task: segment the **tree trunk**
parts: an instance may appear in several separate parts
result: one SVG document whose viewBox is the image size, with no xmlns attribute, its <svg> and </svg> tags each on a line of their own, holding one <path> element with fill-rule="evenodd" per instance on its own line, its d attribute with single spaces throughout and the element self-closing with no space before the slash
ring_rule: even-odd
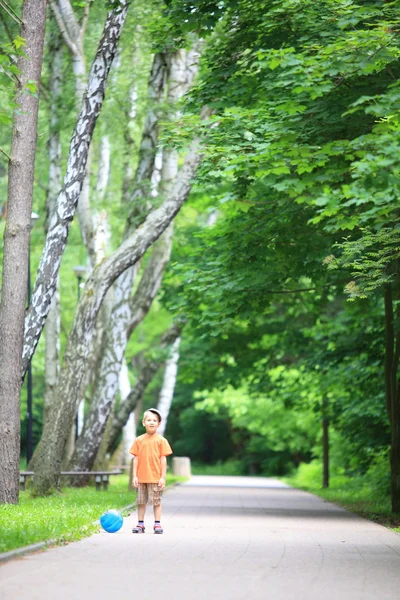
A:
<svg viewBox="0 0 400 600">
<path fill-rule="evenodd" d="M 96 379 L 92 402 L 86 418 L 83 432 L 77 442 L 75 452 L 70 462 L 69 470 L 90 470 L 94 464 L 117 392 L 121 366 L 123 361 L 127 339 L 127 330 L 131 333 L 136 326 L 142 321 L 150 308 L 162 280 L 164 270 L 169 260 L 172 243 L 172 226 L 169 226 L 155 246 L 130 307 L 130 322 L 126 324 L 126 306 L 123 301 L 121 305 L 122 313 L 118 312 L 118 306 L 114 306 L 113 316 L 116 322 L 122 324 L 119 328 L 119 338 L 116 334 L 116 326 L 112 331 L 115 344 L 113 348 L 109 339 L 102 358 L 101 368 Z M 112 348 L 113 352 L 108 351 Z"/>
<path fill-rule="evenodd" d="M 131 414 L 136 408 L 142 399 L 147 387 L 159 369 L 165 362 L 165 358 L 158 360 L 143 360 L 140 369 L 139 377 L 127 398 L 119 407 L 116 413 L 113 414 L 111 426 L 109 432 L 107 451 L 111 453 L 115 447 L 116 442 L 121 431 L 128 421 Z M 161 348 L 165 348 L 170 345 L 174 345 L 181 332 L 181 325 L 176 323 L 172 325 L 170 329 L 164 334 L 161 344 Z"/>
<path fill-rule="evenodd" d="M 123 430 L 122 435 L 122 441 L 118 450 L 117 453 L 119 457 L 118 465 L 129 465 L 129 460 L 131 456 L 129 450 L 133 443 L 136 436 L 136 426 L 134 414 L 132 412 Z M 121 404 L 125 401 L 131 391 L 131 387 L 129 379 L 128 367 L 125 358 L 120 371 L 119 384 L 119 389 Z M 111 421 L 109 418 L 110 425 L 111 427 Z M 108 444 L 108 437 L 107 442 Z"/>
<path fill-rule="evenodd" d="M 50 66 L 51 74 L 50 89 L 51 93 L 50 112 L 49 164 L 49 173 L 48 190 L 46 204 L 46 232 L 55 211 L 56 201 L 62 183 L 61 166 L 60 115 L 60 102 L 62 90 L 63 48 L 60 34 L 56 33 L 52 38 L 50 44 L 50 54 L 51 62 Z M 59 286 L 57 280 L 56 289 L 46 322 L 45 331 L 45 388 L 44 399 L 43 422 L 45 422 L 52 402 L 55 389 L 58 380 L 60 364 L 60 331 L 61 327 L 60 312 Z"/>
<path fill-rule="evenodd" d="M 87 470 L 91 468 L 95 460 L 118 387 L 120 370 L 126 347 L 128 326 L 131 320 L 131 312 L 129 302 L 136 269 L 133 267 L 126 270 L 118 279 L 114 287 L 114 305 L 112 309 L 101 358 L 96 370 L 95 385 L 92 395 L 91 407 L 87 416 L 85 426 L 69 465 L 70 470 Z M 134 221 L 144 220 L 142 216 L 143 211 L 140 207 L 153 172 L 156 149 L 158 138 L 158 109 L 164 93 L 164 86 L 166 74 L 166 62 L 163 54 L 156 54 L 154 58 L 148 85 L 149 100 L 151 105 L 146 118 L 139 155 L 139 161 L 135 177 L 134 191 L 132 199 L 136 204 Z M 125 233 L 125 237 L 129 234 L 131 226 L 127 225 Z M 170 241 L 167 235 L 165 239 Z"/>
<path fill-rule="evenodd" d="M 162 416 L 162 421 L 157 431 L 160 435 L 164 435 L 173 398 L 175 388 L 178 369 L 179 353 L 179 349 L 181 338 L 178 337 L 171 348 L 170 355 L 166 363 L 162 388 L 160 394 L 157 408 L 160 412 Z"/>
<path fill-rule="evenodd" d="M 101 446 L 97 457 L 96 458 L 96 463 L 101 456 L 100 455 L 103 448 L 104 448 L 105 456 L 109 458 L 109 462 L 110 468 L 122 468 L 125 466 L 129 466 L 132 455 L 128 454 L 136 436 L 136 427 L 134 413 L 131 413 L 128 421 L 122 431 L 122 438 L 121 442 L 114 452 L 109 453 L 107 448 L 108 444 L 109 430 L 111 426 L 112 422 L 111 418 L 108 419 L 106 431 L 103 437 Z M 128 367 L 124 359 L 120 374 L 119 394 L 120 392 L 120 402 L 123 403 L 128 396 L 132 388 L 131 387 L 129 379 Z"/>
<path fill-rule="evenodd" d="M 323 457 L 323 488 L 329 488 L 329 429 L 328 406 L 328 399 L 326 395 L 324 395 L 322 401 L 322 435 Z"/>
<path fill-rule="evenodd" d="M 84 49 L 84 37 L 90 5 L 90 3 L 86 4 L 85 15 L 81 23 L 77 19 L 72 6 L 69 0 L 52 0 L 51 5 L 54 14 L 65 43 L 70 51 L 72 62 L 72 70 L 74 74 L 75 94 L 76 105 L 78 110 L 82 103 L 86 87 L 87 76 L 86 69 L 86 63 Z M 77 205 L 77 211 L 80 229 L 83 243 L 87 251 L 91 266 L 95 263 L 94 248 L 94 236 L 93 223 L 90 205 L 90 194 L 89 177 L 86 175 L 84 180 Z M 90 173 L 91 153 L 89 149 L 86 166 L 86 173 Z"/>
<path fill-rule="evenodd" d="M 51 426 L 44 429 L 42 438 L 36 450 L 38 457 L 38 468 L 33 482 L 37 492 L 44 495 L 57 485 L 62 457 L 69 429 L 72 423 L 79 399 L 79 393 L 84 375 L 96 318 L 105 294 L 117 277 L 141 258 L 149 247 L 165 230 L 179 211 L 190 191 L 193 177 L 201 160 L 200 142 L 197 138 L 192 144 L 181 169 L 172 193 L 159 208 L 152 211 L 141 227 L 124 242 L 113 254 L 94 269 L 85 286 L 64 355 L 64 362 L 57 391 L 57 400 L 51 415 Z"/>
<path fill-rule="evenodd" d="M 397 374 L 398 370 L 400 350 L 400 333 L 397 326 L 397 332 L 395 328 L 395 313 L 393 305 L 393 293 L 392 284 L 387 284 L 384 291 L 385 309 L 385 378 L 386 400 L 388 415 L 391 427 L 391 445 L 390 456 L 391 478 L 391 491 L 392 511 L 395 513 L 400 513 L 400 394 Z M 397 313 L 397 323 L 400 315 Z M 397 277 L 396 288 L 399 282 Z"/>
<path fill-rule="evenodd" d="M 46 9 L 46 0 L 24 0 L 22 12 L 21 36 L 25 41 L 25 57 L 20 57 L 18 61 L 19 77 L 16 98 L 18 109 L 14 112 L 13 132 L 10 156 L 8 184 L 7 215 L 4 239 L 2 294 L 0 309 L 0 503 L 18 503 L 19 491 L 20 419 L 20 400 L 23 340 L 28 278 L 29 252 L 36 143 L 37 137 L 38 97 L 40 84 L 45 29 Z M 36 94 L 29 92 L 26 88 L 27 82 L 34 82 L 36 86 Z"/>
<path fill-rule="evenodd" d="M 100 155 L 96 188 L 96 199 L 99 203 L 103 202 L 107 188 L 109 179 L 110 169 L 111 149 L 109 137 L 105 135 L 101 137 L 100 151 Z"/>
<path fill-rule="evenodd" d="M 100 371 L 96 378 L 96 386 L 92 405 L 86 420 L 85 428 L 70 463 L 70 470 L 89 470 L 95 461 L 116 395 L 120 370 L 127 341 L 132 331 L 145 316 L 150 308 L 161 282 L 165 266 L 169 259 L 172 240 L 172 228 L 168 234 L 164 234 L 154 250 L 131 306 L 129 300 L 133 277 L 130 281 L 130 271 L 125 272 L 121 282 L 117 282 L 115 293 L 116 302 L 109 328 L 109 338 L 106 346 Z M 149 81 L 149 92 L 150 100 L 160 102 L 163 94 L 165 77 L 163 66 L 167 63 L 169 71 L 167 98 L 177 117 L 176 104 L 187 89 L 187 80 L 192 81 L 192 70 L 188 74 L 187 63 L 188 53 L 183 49 L 169 55 L 155 55 Z M 146 192 L 151 173 L 154 168 L 156 146 L 158 137 L 158 123 L 156 107 L 152 105 L 148 113 L 141 146 L 140 159 L 137 171 L 135 191 L 132 196 L 138 207 L 131 215 L 130 227 L 142 221 L 141 209 L 138 201 Z M 163 194 L 168 195 L 176 178 L 178 170 L 178 158 L 176 150 L 165 150 L 163 157 L 161 181 Z"/>
<path fill-rule="evenodd" d="M 57 207 L 55 215 L 51 222 L 47 236 L 32 297 L 31 305 L 25 320 L 25 332 L 22 375 L 26 372 L 27 365 L 34 352 L 44 325 L 56 287 L 57 278 L 70 227 L 82 187 L 85 174 L 87 159 L 93 133 L 104 99 L 106 82 L 126 16 L 127 10 L 126 0 L 119 0 L 118 5 L 108 13 L 102 37 L 90 72 L 87 90 L 71 142 L 66 175 L 64 179 L 64 186 L 57 199 Z"/>
<path fill-rule="evenodd" d="M 137 227 L 142 223 L 146 215 L 151 209 L 150 198 L 151 184 L 158 141 L 159 133 L 160 103 L 163 101 L 167 70 L 166 56 L 162 53 L 156 53 L 154 57 L 148 84 L 149 106 L 146 116 L 139 152 L 138 166 L 135 175 L 135 179 L 132 192 L 129 198 L 131 209 L 128 218 L 124 236 L 126 237 Z M 143 201 L 147 199 L 147 204 L 143 207 Z"/>
</svg>

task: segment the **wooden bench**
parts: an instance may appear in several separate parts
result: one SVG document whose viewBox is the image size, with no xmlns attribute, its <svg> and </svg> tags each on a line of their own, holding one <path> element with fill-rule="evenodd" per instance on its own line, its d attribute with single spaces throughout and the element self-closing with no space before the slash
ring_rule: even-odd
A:
<svg viewBox="0 0 400 600">
<path fill-rule="evenodd" d="M 64 471 L 59 474 L 62 476 L 70 476 L 68 477 L 77 476 L 94 476 L 96 486 L 96 490 L 99 491 L 102 489 L 106 491 L 108 489 L 109 479 L 110 475 L 118 475 L 123 474 L 123 470 L 116 470 L 114 471 Z M 30 477 L 34 476 L 34 472 L 30 471 L 24 471 L 19 474 L 20 491 L 25 491 L 25 486 L 26 480 Z"/>
</svg>

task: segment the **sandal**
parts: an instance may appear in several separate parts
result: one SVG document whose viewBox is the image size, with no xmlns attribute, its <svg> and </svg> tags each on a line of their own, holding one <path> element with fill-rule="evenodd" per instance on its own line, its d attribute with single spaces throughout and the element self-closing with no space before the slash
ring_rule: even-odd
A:
<svg viewBox="0 0 400 600">
<path fill-rule="evenodd" d="M 161 525 L 159 524 L 155 525 L 154 526 L 154 533 L 157 534 L 163 534 L 163 529 Z"/>
<path fill-rule="evenodd" d="M 139 524 L 137 526 L 132 529 L 132 533 L 145 533 L 145 527 Z"/>
</svg>

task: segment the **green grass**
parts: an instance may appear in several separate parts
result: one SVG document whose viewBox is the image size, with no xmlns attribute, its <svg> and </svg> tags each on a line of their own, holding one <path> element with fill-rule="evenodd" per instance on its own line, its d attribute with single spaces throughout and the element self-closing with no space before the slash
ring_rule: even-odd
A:
<svg viewBox="0 0 400 600">
<path fill-rule="evenodd" d="M 236 461 L 232 460 L 224 463 L 220 462 L 213 465 L 208 465 L 192 463 L 191 466 L 191 471 L 193 475 L 215 475 L 222 476 L 220 475 L 231 476 L 242 475 L 242 465 L 240 461 Z"/>
<path fill-rule="evenodd" d="M 309 464 L 303 464 L 293 476 L 284 478 L 285 482 L 294 487 L 308 491 L 340 506 L 363 517 L 400 532 L 400 514 L 394 514 L 391 510 L 391 503 L 388 484 L 388 472 L 381 464 L 374 467 L 366 474 L 349 476 L 344 474 L 335 474 L 330 477 L 329 488 L 322 488 L 322 466 L 317 460 Z"/>
<path fill-rule="evenodd" d="M 44 498 L 32 498 L 28 490 L 20 493 L 20 500 L 18 505 L 0 505 L 0 553 L 44 541 L 54 540 L 58 543 L 65 543 L 83 538 L 99 530 L 100 526 L 95 524 L 103 512 L 110 508 L 121 509 L 135 502 L 135 492 L 128 491 L 128 475 L 121 475 L 110 478 L 110 483 L 108 491 L 96 491 L 95 487 L 75 488 L 65 488 L 60 492 Z M 183 479 L 167 475 L 167 485 L 171 485 Z"/>
</svg>

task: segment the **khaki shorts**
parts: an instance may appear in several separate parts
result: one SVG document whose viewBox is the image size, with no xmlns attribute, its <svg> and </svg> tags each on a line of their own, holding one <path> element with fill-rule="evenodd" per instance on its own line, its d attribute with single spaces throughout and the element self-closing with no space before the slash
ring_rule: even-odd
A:
<svg viewBox="0 0 400 600">
<path fill-rule="evenodd" d="M 148 504 L 155 506 L 160 506 L 162 493 L 157 483 L 140 483 L 138 484 L 136 501 L 138 505 Z"/>
</svg>

